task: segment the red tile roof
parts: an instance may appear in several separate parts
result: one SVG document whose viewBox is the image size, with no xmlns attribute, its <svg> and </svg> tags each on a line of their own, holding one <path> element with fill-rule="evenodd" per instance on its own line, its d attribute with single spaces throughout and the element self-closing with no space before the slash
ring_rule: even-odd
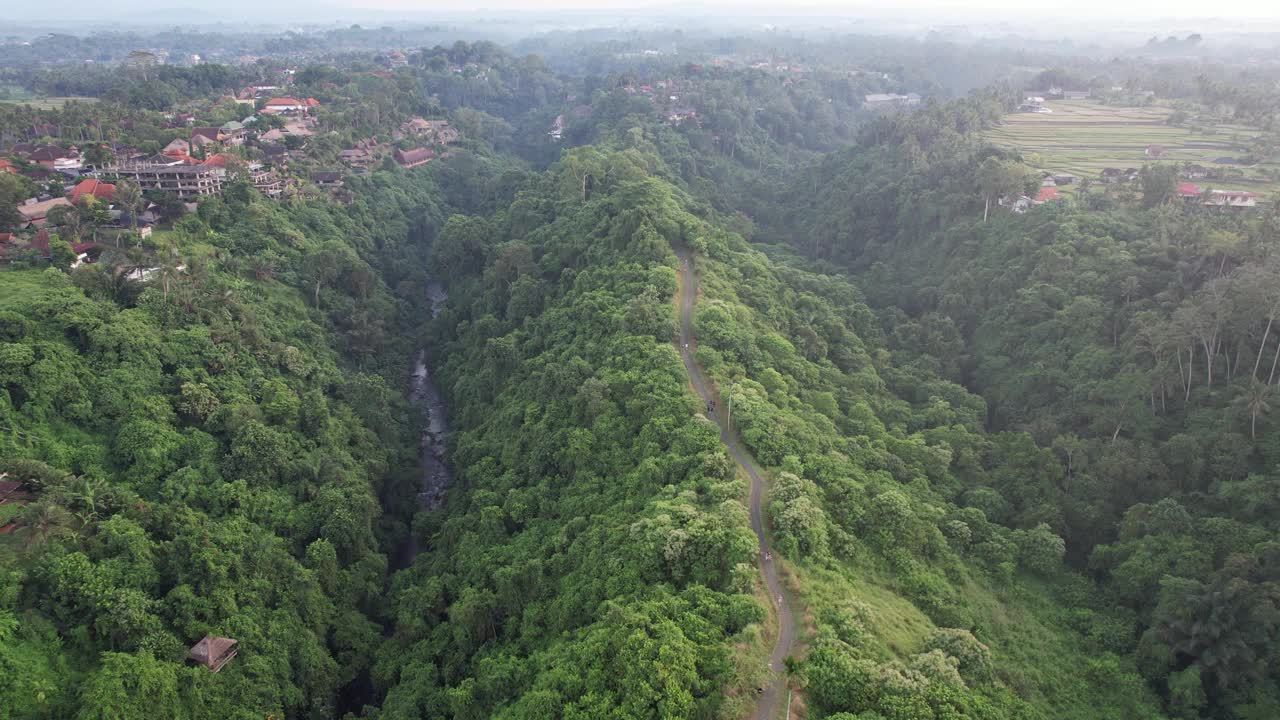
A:
<svg viewBox="0 0 1280 720">
<path fill-rule="evenodd" d="M 1035 202 L 1046 202 L 1060 199 L 1057 187 L 1047 186 L 1045 187 L 1041 187 L 1035 197 Z"/>
<path fill-rule="evenodd" d="M 227 155 L 219 153 L 208 157 L 205 161 L 200 164 L 203 166 L 226 168 L 228 160 Z"/>
<path fill-rule="evenodd" d="M 1202 189 L 1193 183 L 1187 182 L 1183 182 L 1178 187 L 1177 192 L 1180 197 L 1199 197 L 1202 193 Z"/>
<path fill-rule="evenodd" d="M 4 159 L 0 159 L 0 172 L 11 172 L 9 173 L 17 172 L 16 167 L 13 163 L 9 161 Z"/>
<path fill-rule="evenodd" d="M 90 195 L 101 201 L 110 202 L 116 189 L 114 184 L 105 183 L 95 179 L 86 179 L 78 183 L 72 191 L 70 197 L 72 203 L 77 203 L 82 196 Z"/>
<path fill-rule="evenodd" d="M 305 104 L 303 102 L 291 97 L 275 97 L 277 98 L 272 98 L 265 103 L 265 107 L 282 106 L 301 106 Z"/>
</svg>

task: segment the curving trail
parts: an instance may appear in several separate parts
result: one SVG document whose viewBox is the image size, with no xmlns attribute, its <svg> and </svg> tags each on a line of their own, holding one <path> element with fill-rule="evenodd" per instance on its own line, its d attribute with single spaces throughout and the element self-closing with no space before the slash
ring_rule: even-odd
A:
<svg viewBox="0 0 1280 720">
<path fill-rule="evenodd" d="M 764 483 L 749 452 L 735 433 L 729 428 L 723 410 L 717 407 L 706 415 L 720 427 L 720 438 L 732 458 L 750 480 L 749 512 L 751 526 L 757 537 L 760 569 L 773 604 L 778 623 L 778 634 L 768 662 L 773 678 L 760 694 L 754 716 L 755 720 L 773 720 L 777 717 L 779 701 L 786 695 L 786 680 L 782 663 L 791 650 L 795 637 L 795 626 L 792 610 L 781 587 L 772 553 L 767 544 L 761 506 Z M 702 369 L 692 355 L 697 345 L 692 331 L 691 314 L 698 290 L 697 279 L 692 267 L 690 253 L 683 248 L 675 250 L 680 262 L 680 282 L 678 294 L 680 321 L 679 351 L 694 390 L 705 404 L 718 399 Z"/>
</svg>

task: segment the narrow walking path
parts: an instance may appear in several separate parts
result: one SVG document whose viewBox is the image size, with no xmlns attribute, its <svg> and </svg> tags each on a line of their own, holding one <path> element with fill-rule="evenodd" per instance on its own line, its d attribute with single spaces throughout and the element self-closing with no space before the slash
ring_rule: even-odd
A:
<svg viewBox="0 0 1280 720">
<path fill-rule="evenodd" d="M 729 427 L 723 409 L 709 404 L 718 399 L 711 388 L 711 384 L 693 356 L 696 344 L 692 329 L 691 317 L 698 290 L 697 278 L 692 266 L 690 252 L 678 248 L 677 253 L 680 263 L 678 301 L 680 316 L 679 350 L 694 390 L 710 410 L 707 416 L 720 427 L 720 438 L 732 458 L 750 480 L 749 514 L 751 526 L 757 537 L 759 566 L 776 613 L 778 633 L 768 662 L 773 677 L 760 694 L 754 716 L 756 720 L 773 720 L 777 717 L 779 702 L 787 693 L 783 662 L 791 650 L 795 637 L 795 625 L 792 611 L 779 582 L 774 556 L 767 544 L 761 507 L 764 483 L 750 454 L 736 434 Z"/>
</svg>

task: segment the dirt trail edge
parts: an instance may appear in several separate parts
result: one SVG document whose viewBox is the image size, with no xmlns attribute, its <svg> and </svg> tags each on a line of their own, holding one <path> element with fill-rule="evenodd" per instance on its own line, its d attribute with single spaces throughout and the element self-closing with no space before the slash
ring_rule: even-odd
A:
<svg viewBox="0 0 1280 720">
<path fill-rule="evenodd" d="M 780 583 L 773 554 L 767 544 L 761 507 L 764 483 L 750 454 L 736 434 L 729 429 L 724 411 L 718 405 L 707 414 L 720 428 L 720 438 L 732 458 L 750 480 L 749 512 L 751 525 L 758 542 L 758 563 L 777 617 L 778 633 L 768 662 L 773 677 L 760 694 L 754 715 L 755 720 L 773 720 L 777 717 L 780 700 L 787 694 L 786 679 L 783 662 L 791 650 L 795 637 L 795 626 L 792 610 Z M 718 401 L 704 372 L 694 358 L 696 343 L 692 329 L 691 317 L 698 290 L 697 278 L 692 266 L 690 252 L 680 247 L 675 251 L 680 261 L 679 309 L 680 315 L 679 351 L 694 390 L 705 404 Z"/>
</svg>

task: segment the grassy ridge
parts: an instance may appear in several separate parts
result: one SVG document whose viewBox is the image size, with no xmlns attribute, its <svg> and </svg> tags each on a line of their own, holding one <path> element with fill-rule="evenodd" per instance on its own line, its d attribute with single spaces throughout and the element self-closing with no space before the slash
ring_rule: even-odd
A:
<svg viewBox="0 0 1280 720">
<path fill-rule="evenodd" d="M 1108 611 L 1090 606 L 1085 582 L 1054 564 L 1037 571 L 1029 557 L 1029 534 L 993 527 L 972 511 L 954 508 L 945 498 L 974 448 L 986 441 L 980 427 L 981 401 L 948 382 L 922 375 L 911 378 L 912 395 L 900 395 L 906 369 L 892 367 L 875 320 L 855 287 L 841 280 L 797 270 L 730 237 L 715 238 L 698 262 L 704 288 L 697 315 L 699 355 L 725 397 L 732 396 L 736 428 L 774 477 L 768 510 L 774 538 L 806 610 L 800 678 L 815 713 L 879 711 L 886 717 L 902 698 L 932 708 L 933 715 L 1002 718 L 1160 718 L 1157 699 L 1138 677 L 1131 660 L 1108 653 L 1094 638 Z M 943 637 L 969 634 L 983 645 L 987 672 L 960 660 L 960 677 L 931 666 Z M 1024 548 L 1003 560 L 986 553 L 1007 542 Z M 955 535 L 956 519 L 974 530 L 971 542 Z M 895 684 L 900 676 L 919 680 L 908 690 Z M 957 660 L 964 654 L 951 646 L 944 653 Z M 1052 581 L 1041 579 L 1052 568 Z"/>
</svg>

